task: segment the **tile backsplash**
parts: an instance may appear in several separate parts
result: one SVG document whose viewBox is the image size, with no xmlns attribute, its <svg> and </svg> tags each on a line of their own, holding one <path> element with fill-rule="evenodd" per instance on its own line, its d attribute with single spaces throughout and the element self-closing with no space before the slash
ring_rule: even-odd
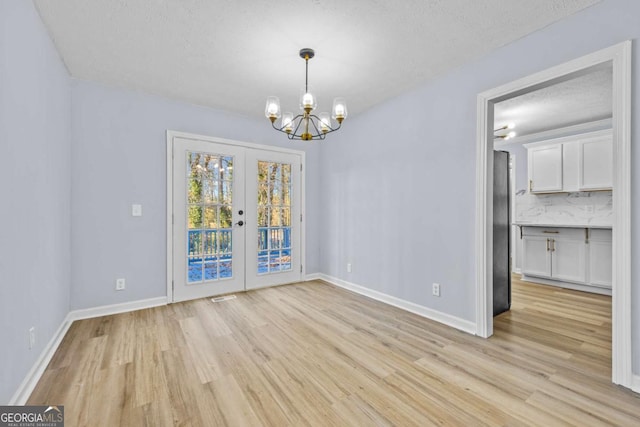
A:
<svg viewBox="0 0 640 427">
<path fill-rule="evenodd" d="M 591 225 L 610 226 L 613 221 L 612 191 L 584 192 L 566 193 L 539 195 L 532 195 L 523 190 L 518 192 L 516 196 L 516 213 L 514 221 L 519 222 L 566 225 Z"/>
</svg>

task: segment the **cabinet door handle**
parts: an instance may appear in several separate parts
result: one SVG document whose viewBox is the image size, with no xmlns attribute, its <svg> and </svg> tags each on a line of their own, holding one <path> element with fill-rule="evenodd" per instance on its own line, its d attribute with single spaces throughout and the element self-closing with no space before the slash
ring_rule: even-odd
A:
<svg viewBox="0 0 640 427">
<path fill-rule="evenodd" d="M 551 241 L 551 251 L 554 252 L 555 250 L 555 239 L 550 239 Z"/>
<path fill-rule="evenodd" d="M 530 193 L 532 191 L 533 181 L 531 180 L 529 180 L 529 189 Z"/>
<path fill-rule="evenodd" d="M 559 234 L 559 231 L 554 231 L 544 230 L 543 233 L 550 234 Z"/>
<path fill-rule="evenodd" d="M 548 237 L 546 240 L 546 250 L 549 251 L 550 249 L 550 240 Z"/>
</svg>

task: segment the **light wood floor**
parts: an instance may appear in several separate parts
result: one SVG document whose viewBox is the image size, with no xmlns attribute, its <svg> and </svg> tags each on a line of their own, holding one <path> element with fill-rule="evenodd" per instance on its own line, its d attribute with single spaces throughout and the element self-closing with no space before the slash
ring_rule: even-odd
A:
<svg viewBox="0 0 640 427">
<path fill-rule="evenodd" d="M 130 313 L 74 322 L 30 399 L 28 404 L 65 404 L 67 426 L 145 426 L 190 425 L 196 426 L 377 425 L 424 426 L 534 425 L 549 426 L 572 424 L 582 426 L 615 425 L 640 426 L 640 397 L 610 383 L 610 297 L 514 282 L 514 309 L 496 318 L 494 336 L 487 341 L 317 281 L 238 294 L 237 299 L 216 304 L 204 299 Z"/>
</svg>

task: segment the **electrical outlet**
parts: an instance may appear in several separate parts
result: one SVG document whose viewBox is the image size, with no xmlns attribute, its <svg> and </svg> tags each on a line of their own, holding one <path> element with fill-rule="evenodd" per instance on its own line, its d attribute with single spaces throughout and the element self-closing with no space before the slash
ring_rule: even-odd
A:
<svg viewBox="0 0 640 427">
<path fill-rule="evenodd" d="M 120 278 L 116 280 L 116 290 L 124 290 L 126 286 L 125 280 L 124 278 Z"/>
<path fill-rule="evenodd" d="M 29 330 L 29 349 L 31 349 L 35 346 L 36 342 L 36 339 L 35 328 L 33 325 Z"/>
<path fill-rule="evenodd" d="M 352 265 L 351 263 L 347 263 L 346 268 L 347 272 L 350 273 L 352 272 Z"/>
<path fill-rule="evenodd" d="M 433 296 L 440 297 L 440 284 L 436 283 L 433 283 L 432 288 L 432 292 Z"/>
</svg>

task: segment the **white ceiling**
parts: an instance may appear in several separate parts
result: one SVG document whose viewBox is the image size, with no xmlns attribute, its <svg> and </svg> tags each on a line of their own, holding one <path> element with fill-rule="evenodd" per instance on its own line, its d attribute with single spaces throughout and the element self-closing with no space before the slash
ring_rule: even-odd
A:
<svg viewBox="0 0 640 427">
<path fill-rule="evenodd" d="M 509 123 L 515 123 L 517 136 L 511 141 L 516 144 L 519 137 L 591 122 L 612 118 L 612 87 L 613 81 L 612 64 L 608 62 L 606 66 L 593 69 L 586 73 L 565 81 L 495 104 L 494 115 L 495 129 L 499 128 Z"/>
<path fill-rule="evenodd" d="M 502 46 L 600 1 L 596 0 L 322 0 L 233 1 L 212 0 L 36 0 L 37 7 L 73 77 L 157 94 L 189 102 L 256 116 L 263 115 L 265 98 L 269 95 L 279 95 L 284 109 L 297 110 L 299 89 L 304 86 L 304 61 L 298 57 L 299 48 L 315 48 L 316 58 L 310 61 L 310 83 L 319 97 L 319 110 L 330 110 L 333 97 L 346 96 L 350 113 L 358 113 Z"/>
</svg>

